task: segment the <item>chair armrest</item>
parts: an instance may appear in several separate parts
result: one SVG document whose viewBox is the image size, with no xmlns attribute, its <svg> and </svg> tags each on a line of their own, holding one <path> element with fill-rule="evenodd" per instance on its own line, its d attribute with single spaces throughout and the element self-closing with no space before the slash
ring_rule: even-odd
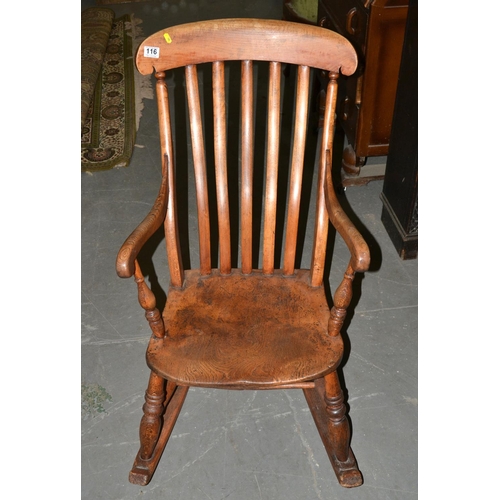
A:
<svg viewBox="0 0 500 500">
<path fill-rule="evenodd" d="M 135 260 L 139 252 L 145 243 L 163 223 L 167 211 L 169 190 L 168 179 L 168 168 L 165 168 L 159 193 L 153 206 L 149 213 L 134 231 L 130 235 L 126 240 L 119 251 L 116 262 L 116 270 L 119 277 L 128 278 L 135 274 Z"/>
<path fill-rule="evenodd" d="M 355 272 L 364 272 L 368 270 L 370 262 L 370 254 L 368 246 L 362 236 L 342 209 L 334 190 L 331 172 L 331 155 L 330 150 L 325 151 L 326 161 L 326 168 L 324 188 L 325 201 L 329 219 L 346 243 L 351 254 L 350 264 Z"/>
</svg>

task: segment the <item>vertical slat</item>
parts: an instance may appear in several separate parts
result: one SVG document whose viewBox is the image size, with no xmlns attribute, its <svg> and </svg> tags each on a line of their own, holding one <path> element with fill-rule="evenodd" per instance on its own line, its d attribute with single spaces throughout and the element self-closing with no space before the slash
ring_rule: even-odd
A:
<svg viewBox="0 0 500 500">
<path fill-rule="evenodd" d="M 290 275 L 294 272 L 300 205 L 303 168 L 307 126 L 307 120 L 309 93 L 310 69 L 308 66 L 298 66 L 298 74 L 295 123 L 289 194 L 288 211 L 286 231 L 284 262 L 283 270 L 285 275 Z"/>
<path fill-rule="evenodd" d="M 214 129 L 214 146 L 217 202 L 219 231 L 220 253 L 220 268 L 221 274 L 230 274 L 231 268 L 230 227 L 227 173 L 227 159 L 226 154 L 227 148 L 226 125 L 225 84 L 224 75 L 224 62 L 218 61 L 212 64 L 213 76 Z"/>
<path fill-rule="evenodd" d="M 271 61 L 269 71 L 268 121 L 267 136 L 266 177 L 264 218 L 263 253 L 263 274 L 273 274 L 274 268 L 275 230 L 276 224 L 276 208 L 277 190 L 280 126 L 280 94 L 281 72 L 281 63 Z"/>
<path fill-rule="evenodd" d="M 253 65 L 252 61 L 242 61 L 241 88 L 241 104 L 242 108 L 241 117 L 241 262 L 243 275 L 252 273 L 252 209 L 253 187 L 254 138 L 253 133 Z"/>
<path fill-rule="evenodd" d="M 182 287 L 184 279 L 184 272 L 181 254 L 177 218 L 177 211 L 175 181 L 175 174 L 170 115 L 168 91 L 165 79 L 165 72 L 160 72 L 155 75 L 157 79 L 156 87 L 157 97 L 160 139 L 162 158 L 162 172 L 168 168 L 169 189 L 168 206 L 164 225 L 166 240 L 167 253 L 170 275 L 171 285 L 175 287 Z"/>
<path fill-rule="evenodd" d="M 205 151 L 203 137 L 197 69 L 195 65 L 190 65 L 185 67 L 186 79 L 186 86 L 190 124 L 193 158 L 195 174 L 195 180 L 197 200 L 200 255 L 200 271 L 202 275 L 209 275 L 211 271 L 210 246 L 210 227 Z"/>
<path fill-rule="evenodd" d="M 311 286 L 320 286 L 323 281 L 324 269 L 328 231 L 328 216 L 325 203 L 324 194 L 324 189 L 325 175 L 327 163 L 327 150 L 331 156 L 333 153 L 333 137 L 335 114 L 335 107 L 337 96 L 337 82 L 338 74 L 330 71 L 325 105 L 324 124 L 319 167 L 318 172 L 318 182 L 316 212 L 316 220 L 311 269 Z"/>
</svg>

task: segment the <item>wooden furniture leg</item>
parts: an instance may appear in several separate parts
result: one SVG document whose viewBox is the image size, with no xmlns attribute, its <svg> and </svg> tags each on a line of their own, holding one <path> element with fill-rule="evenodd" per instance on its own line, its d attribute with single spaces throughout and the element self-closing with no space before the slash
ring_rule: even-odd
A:
<svg viewBox="0 0 500 500">
<path fill-rule="evenodd" d="M 152 371 L 145 397 L 145 403 L 143 407 L 144 414 L 140 424 L 140 448 L 129 476 L 129 481 L 134 484 L 147 485 L 151 479 L 154 473 L 181 409 L 189 387 L 180 387 L 167 381 L 165 393 L 165 380 Z"/>
<path fill-rule="evenodd" d="M 344 149 L 342 159 L 342 166 L 344 171 L 347 175 L 356 176 L 360 174 L 361 168 L 365 165 L 366 161 L 366 157 L 361 157 L 357 156 L 355 151 L 352 145 L 348 144 Z"/>
<path fill-rule="evenodd" d="M 304 389 L 304 393 L 315 422 L 332 465 L 339 482 L 344 487 L 356 487 L 363 483 L 362 475 L 359 470 L 353 453 L 350 447 L 350 428 L 346 416 L 346 410 L 343 399 L 343 394 L 339 382 L 337 372 L 335 371 L 321 379 L 316 380 L 314 389 Z"/>
</svg>

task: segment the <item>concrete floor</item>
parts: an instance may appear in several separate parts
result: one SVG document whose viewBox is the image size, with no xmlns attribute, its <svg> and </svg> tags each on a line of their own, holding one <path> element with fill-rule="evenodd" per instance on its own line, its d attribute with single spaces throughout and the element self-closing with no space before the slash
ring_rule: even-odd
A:
<svg viewBox="0 0 500 500">
<path fill-rule="evenodd" d="M 126 168 L 81 175 L 82 218 L 82 355 L 81 490 L 83 499 L 239 499 L 385 499 L 417 499 L 417 360 L 418 262 L 400 260 L 380 220 L 382 180 L 360 187 L 349 187 L 345 193 L 346 207 L 367 239 L 372 253 L 372 265 L 361 281 L 356 306 L 345 335 L 346 352 L 341 371 L 353 431 L 352 447 L 364 477 L 364 486 L 349 491 L 339 486 L 301 391 L 223 391 L 192 388 L 152 482 L 145 488 L 128 483 L 128 474 L 139 446 L 138 429 L 149 371 L 143 357 L 151 333 L 138 303 L 134 280 L 120 280 L 115 273 L 115 259 L 122 242 L 147 213 L 157 194 L 160 171 L 156 102 L 146 99 L 131 164 Z M 117 15 L 134 12 L 141 20 L 146 35 L 172 24 L 219 17 L 281 18 L 282 0 L 235 1 L 215 0 L 176 2 L 172 0 L 110 5 Z M 163 241 L 155 240 L 144 253 L 156 270 L 148 278 L 166 290 L 167 265 Z M 347 250 L 339 238 L 334 238 L 329 281 L 335 288 L 347 262 Z M 309 246 L 305 243 L 303 261 L 307 263 Z M 94 4 L 82 1 L 82 9 Z M 195 206 L 190 198 L 188 212 Z"/>
</svg>

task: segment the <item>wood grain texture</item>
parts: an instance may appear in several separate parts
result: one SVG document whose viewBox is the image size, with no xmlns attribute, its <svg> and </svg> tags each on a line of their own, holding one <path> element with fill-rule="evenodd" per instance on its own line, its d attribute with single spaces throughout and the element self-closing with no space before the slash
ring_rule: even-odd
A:
<svg viewBox="0 0 500 500">
<path fill-rule="evenodd" d="M 370 252 L 365 240 L 345 213 L 339 203 L 334 190 L 331 172 L 331 153 L 327 149 L 325 160 L 327 164 L 325 173 L 324 190 L 325 201 L 326 207 L 330 221 L 337 230 L 346 243 L 350 251 L 351 255 L 350 264 L 354 272 L 364 272 L 369 269 L 370 261 Z"/>
<path fill-rule="evenodd" d="M 203 275 L 208 275 L 211 271 L 210 225 L 206 163 L 202 123 L 198 79 L 197 70 L 196 66 L 190 65 L 185 67 L 187 100 L 188 100 L 189 119 L 195 176 L 198 217 L 199 244 L 200 250 L 200 269 Z"/>
<path fill-rule="evenodd" d="M 164 175 L 168 175 L 168 208 L 166 214 L 164 223 L 165 237 L 171 284 L 178 287 L 182 286 L 184 277 L 183 272 L 183 265 L 181 254 L 178 226 L 178 220 L 175 177 L 174 154 L 172 136 L 172 127 L 170 118 L 169 99 L 168 89 L 165 79 L 166 75 L 163 71 L 154 75 L 157 77 L 156 88 L 160 141 L 162 156 L 169 161 L 164 161 L 162 165 L 162 171 Z"/>
<path fill-rule="evenodd" d="M 135 279 L 138 289 L 138 299 L 141 306 L 145 311 L 145 315 L 154 336 L 158 338 L 163 338 L 165 333 L 164 323 L 161 315 L 156 306 L 156 298 L 152 290 L 148 287 L 146 283 L 138 262 L 136 259 L 135 266 Z"/>
<path fill-rule="evenodd" d="M 307 121 L 308 111 L 310 68 L 307 66 L 299 66 L 298 71 L 297 84 L 296 113 L 291 167 L 288 209 L 286 232 L 284 262 L 283 266 L 285 275 L 290 275 L 294 273 L 299 218 L 302 183 L 302 179 L 307 129 L 304 125 Z"/>
<path fill-rule="evenodd" d="M 241 182 L 241 213 L 240 217 L 241 221 L 241 252 L 242 272 L 245 274 L 250 274 L 252 270 L 252 249 L 253 185 L 254 141 L 253 88 L 253 65 L 252 61 L 242 61 L 241 66 Z"/>
<path fill-rule="evenodd" d="M 131 483 L 144 486 L 149 483 L 155 471 L 175 424 L 189 389 L 188 387 L 176 387 L 167 381 L 167 391 L 170 386 L 175 388 L 170 398 L 168 392 L 165 403 L 165 410 L 162 416 L 162 427 L 156 443 L 151 457 L 145 460 L 141 457 L 142 448 L 139 450 L 129 475 L 129 480 Z"/>
<path fill-rule="evenodd" d="M 166 28 L 146 38 L 139 47 L 136 58 L 137 69 L 144 75 L 157 71 L 163 71 L 181 66 L 200 64 L 206 62 L 234 60 L 249 60 L 272 61 L 294 64 L 301 64 L 349 75 L 355 71 L 357 64 L 356 52 L 348 41 L 333 31 L 315 26 L 308 26 L 286 21 L 254 19 L 223 19 L 190 23 Z M 159 49 L 159 58 L 144 57 L 146 47 L 153 47 Z"/>
<path fill-rule="evenodd" d="M 327 413 L 326 404 L 335 412 L 338 407 L 338 399 L 331 400 L 337 396 L 334 392 L 333 398 L 328 396 L 325 389 L 325 377 L 315 380 L 315 388 L 311 389 L 305 389 L 304 394 L 327 453 L 338 480 L 342 487 L 350 488 L 359 486 L 363 483 L 363 479 L 356 462 L 352 449 L 348 447 L 348 458 L 344 461 L 340 461 L 336 454 L 339 443 L 335 441 L 335 432 L 332 436 L 330 421 L 331 410 Z"/>
<path fill-rule="evenodd" d="M 314 239 L 311 266 L 311 282 L 313 286 L 321 286 L 323 279 L 325 258 L 328 233 L 328 215 L 326 210 L 324 188 L 327 165 L 327 151 L 332 151 L 333 147 L 333 136 L 335 120 L 335 108 L 338 85 L 337 80 L 339 75 L 330 71 L 329 78 L 329 82 L 327 88 L 322 139 L 318 172 L 318 182 L 316 206 L 316 218 Z"/>
<path fill-rule="evenodd" d="M 229 274 L 231 270 L 230 218 L 229 213 L 229 201 L 227 175 L 227 160 L 226 156 L 227 144 L 226 121 L 225 85 L 224 74 L 224 63 L 219 61 L 213 62 L 213 96 L 214 118 L 214 143 L 215 165 L 217 206 L 218 214 L 220 253 L 220 269 L 222 274 Z"/>
<path fill-rule="evenodd" d="M 267 135 L 266 168 L 265 201 L 264 212 L 263 257 L 263 270 L 264 274 L 272 274 L 274 271 L 274 261 L 277 197 L 278 174 L 279 152 L 280 128 L 280 113 L 281 67 L 280 63 L 271 62 L 269 69 L 268 110 Z"/>
<path fill-rule="evenodd" d="M 294 277 L 284 278 L 276 273 L 270 277 L 257 272 L 247 276 L 234 269 L 232 276 L 222 276 L 215 272 L 209 277 L 202 277 L 198 271 L 187 271 L 184 290 L 171 289 L 163 315 L 166 327 L 165 339 L 151 342 L 146 356 L 150 367 L 176 384 L 231 388 L 270 387 L 314 379 L 335 368 L 342 358 L 343 346 L 341 337 L 329 337 L 328 330 L 329 310 L 323 289 L 311 289 L 307 270 L 298 271 Z"/>
<path fill-rule="evenodd" d="M 142 460 L 147 460 L 151 459 L 159 437 L 162 425 L 162 415 L 164 410 L 165 390 L 165 380 L 153 372 L 151 372 L 148 387 L 145 396 L 145 403 L 143 407 L 143 416 L 141 420 L 140 427 L 141 445 L 139 455 Z"/>
</svg>

